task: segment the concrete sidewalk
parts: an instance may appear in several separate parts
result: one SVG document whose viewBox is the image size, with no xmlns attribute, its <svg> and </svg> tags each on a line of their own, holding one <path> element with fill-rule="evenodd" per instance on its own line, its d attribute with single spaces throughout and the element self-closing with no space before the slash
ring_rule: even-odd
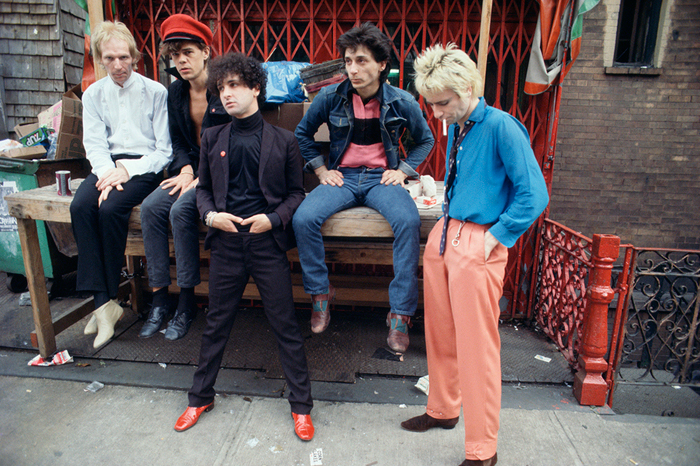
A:
<svg viewBox="0 0 700 466">
<path fill-rule="evenodd" d="M 338 466 L 459 465 L 463 459 L 463 419 L 454 430 L 434 430 L 420 435 L 401 430 L 399 422 L 422 412 L 426 397 L 415 389 L 412 381 L 400 379 L 364 379 L 355 384 L 313 383 L 316 404 L 312 414 L 317 434 L 310 443 L 296 439 L 282 381 L 265 379 L 258 372 L 223 370 L 217 386 L 219 393 L 214 411 L 204 414 L 195 427 L 181 434 L 173 430 L 174 422 L 187 405 L 186 393 L 194 367 L 92 360 L 76 361 L 90 366 L 69 365 L 43 368 L 25 366 L 32 353 L 0 350 L 0 465 L 243 465 L 313 465 Z M 633 415 L 615 415 L 611 410 L 579 407 L 566 386 L 504 386 L 498 465 L 698 465 L 700 458 L 700 420 Z M 91 380 L 102 381 L 106 387 L 95 393 L 84 390 Z M 313 463 L 310 455 L 322 453 L 323 459 Z"/>
</svg>

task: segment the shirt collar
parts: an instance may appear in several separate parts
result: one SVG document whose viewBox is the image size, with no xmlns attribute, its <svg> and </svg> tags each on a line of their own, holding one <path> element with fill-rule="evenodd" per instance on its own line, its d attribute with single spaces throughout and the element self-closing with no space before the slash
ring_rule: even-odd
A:
<svg viewBox="0 0 700 466">
<path fill-rule="evenodd" d="M 470 115 L 465 125 L 470 121 L 476 124 L 481 122 L 485 118 L 485 114 L 487 105 L 483 96 L 480 97 L 477 105 Z M 458 123 L 455 123 L 451 126 L 455 127 L 458 126 Z"/>
<path fill-rule="evenodd" d="M 378 90 L 376 94 L 368 100 L 377 99 L 380 105 L 383 103 L 383 90 L 384 86 L 380 85 Z M 350 85 L 348 91 L 348 95 L 347 93 L 348 100 L 352 101 L 352 96 L 353 94 L 357 94 L 359 95 L 352 85 Z"/>
<path fill-rule="evenodd" d="M 127 80 L 125 82 L 123 86 L 120 86 L 111 79 L 111 77 L 107 76 L 107 77 L 113 86 L 118 89 L 126 89 L 130 87 L 134 84 L 138 78 L 135 75 L 138 73 L 134 70 L 132 70 L 131 74 Z"/>
</svg>

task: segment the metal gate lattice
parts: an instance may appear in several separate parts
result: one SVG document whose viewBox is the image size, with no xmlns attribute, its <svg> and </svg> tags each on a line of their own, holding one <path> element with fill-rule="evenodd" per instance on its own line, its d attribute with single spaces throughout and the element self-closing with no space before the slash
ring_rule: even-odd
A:
<svg viewBox="0 0 700 466">
<path fill-rule="evenodd" d="M 117 0 L 120 18 L 134 34 L 139 49 L 143 55 L 141 72 L 150 77 L 159 80 L 159 29 L 163 20 L 175 13 L 188 14 L 209 25 L 214 33 L 213 50 L 218 54 L 234 51 L 254 56 L 264 61 L 299 61 L 317 63 L 337 58 L 336 40 L 343 32 L 366 21 L 372 21 L 393 40 L 394 50 L 391 67 L 400 71 L 392 84 L 416 93 L 412 86 L 413 60 L 425 48 L 438 42 L 454 42 L 476 60 L 480 33 L 481 3 L 477 0 L 450 1 L 410 0 L 263 0 L 256 1 L 192 0 Z M 548 184 L 551 184 L 556 130 L 555 105 L 560 99 L 560 92 L 553 91 L 534 96 L 525 95 L 522 90 L 538 14 L 538 2 L 534 0 L 494 0 L 490 31 L 485 96 L 488 103 L 509 112 L 521 121 L 529 131 L 532 146 Z M 541 222 L 525 233 L 510 253 L 503 293 L 508 304 L 502 313 L 503 318 L 531 318 L 531 300 L 538 233 Z M 446 140 L 439 124 L 432 117 L 432 111 L 420 100 L 436 139 L 435 149 L 417 171 L 440 180 L 444 179 Z"/>
<path fill-rule="evenodd" d="M 700 283 L 700 251 L 648 249 L 635 248 L 636 257 L 633 282 L 630 292 L 624 339 L 617 371 L 617 380 L 636 383 L 642 382 L 692 384 L 700 384 L 700 301 L 699 297 Z"/>
</svg>

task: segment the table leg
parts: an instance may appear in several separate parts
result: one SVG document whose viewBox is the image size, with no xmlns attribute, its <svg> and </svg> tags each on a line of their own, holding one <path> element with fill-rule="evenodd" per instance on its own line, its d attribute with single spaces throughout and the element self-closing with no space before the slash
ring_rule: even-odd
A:
<svg viewBox="0 0 700 466">
<path fill-rule="evenodd" d="M 34 321 L 40 354 L 47 359 L 57 351 L 55 334 L 46 286 L 37 228 L 35 220 L 18 218 L 17 222 L 25 269 L 31 299 Z"/>
</svg>

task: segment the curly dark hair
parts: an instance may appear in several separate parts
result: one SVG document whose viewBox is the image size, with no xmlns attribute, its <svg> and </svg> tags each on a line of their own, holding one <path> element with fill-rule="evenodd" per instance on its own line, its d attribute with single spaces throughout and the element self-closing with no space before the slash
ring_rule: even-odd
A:
<svg viewBox="0 0 700 466">
<path fill-rule="evenodd" d="M 375 61 L 379 62 L 386 61 L 387 65 L 380 75 L 380 83 L 386 81 L 390 71 L 390 67 L 392 47 L 392 43 L 388 36 L 381 32 L 375 25 L 370 22 L 365 22 L 361 26 L 350 29 L 339 37 L 336 44 L 341 55 L 344 58 L 347 49 L 356 50 L 358 46 L 365 46 L 372 54 Z"/>
<path fill-rule="evenodd" d="M 248 57 L 240 53 L 234 53 L 232 52 L 227 54 L 213 59 L 208 67 L 207 89 L 214 95 L 219 95 L 218 85 L 222 83 L 229 77 L 235 75 L 239 77 L 248 88 L 253 89 L 258 88 L 260 92 L 257 98 L 260 107 L 265 103 L 266 97 L 267 74 L 258 60 L 252 57 Z"/>
</svg>

